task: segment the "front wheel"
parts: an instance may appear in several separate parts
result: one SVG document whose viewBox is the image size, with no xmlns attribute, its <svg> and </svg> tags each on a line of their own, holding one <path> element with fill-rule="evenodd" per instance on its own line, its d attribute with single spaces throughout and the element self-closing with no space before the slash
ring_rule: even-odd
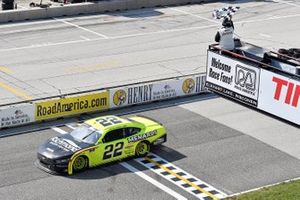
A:
<svg viewBox="0 0 300 200">
<path fill-rule="evenodd" d="M 150 147 L 149 143 L 148 143 L 144 141 L 140 142 L 139 142 L 136 147 L 135 152 L 136 156 L 138 157 L 142 157 L 146 156 L 149 152 L 150 151 Z"/>
<path fill-rule="evenodd" d="M 88 163 L 87 158 L 83 157 L 84 156 L 80 156 L 78 157 L 74 160 L 73 167 L 74 171 L 77 172 L 84 170 L 88 165 Z"/>
</svg>

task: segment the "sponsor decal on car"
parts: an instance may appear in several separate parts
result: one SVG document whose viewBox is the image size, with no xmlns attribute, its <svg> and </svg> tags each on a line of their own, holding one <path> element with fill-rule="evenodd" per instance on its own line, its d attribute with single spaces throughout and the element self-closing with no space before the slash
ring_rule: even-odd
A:
<svg viewBox="0 0 300 200">
<path fill-rule="evenodd" d="M 140 140 L 144 140 L 144 139 L 148 138 L 157 134 L 157 131 L 155 130 L 153 131 L 152 131 L 139 135 L 132 136 L 128 138 L 128 142 L 135 142 Z"/>
<path fill-rule="evenodd" d="M 70 151 L 75 152 L 81 149 L 80 147 L 73 142 L 69 140 L 63 139 L 58 138 L 60 137 L 55 137 L 50 139 L 50 144 L 51 144 L 58 147 L 59 148 L 64 150 L 65 151 Z"/>
</svg>

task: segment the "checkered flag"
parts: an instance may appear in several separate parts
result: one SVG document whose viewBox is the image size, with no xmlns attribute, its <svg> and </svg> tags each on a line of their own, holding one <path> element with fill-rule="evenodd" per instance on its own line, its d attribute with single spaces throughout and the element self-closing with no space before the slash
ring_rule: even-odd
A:
<svg viewBox="0 0 300 200">
<path fill-rule="evenodd" d="M 224 19 L 226 18 L 231 19 L 234 14 L 240 9 L 240 7 L 236 7 L 228 6 L 230 7 L 225 7 L 218 10 L 214 10 L 212 16 L 216 19 Z"/>
</svg>

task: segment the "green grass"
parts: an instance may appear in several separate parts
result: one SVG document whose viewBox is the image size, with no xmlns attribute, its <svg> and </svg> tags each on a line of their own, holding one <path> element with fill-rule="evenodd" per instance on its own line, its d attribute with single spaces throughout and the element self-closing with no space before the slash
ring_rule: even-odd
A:
<svg viewBox="0 0 300 200">
<path fill-rule="evenodd" d="M 228 200 L 300 200 L 300 180 L 296 180 L 298 181 L 292 181 L 273 186 L 255 191 L 239 195 L 240 196 L 229 197 L 225 199 Z"/>
</svg>

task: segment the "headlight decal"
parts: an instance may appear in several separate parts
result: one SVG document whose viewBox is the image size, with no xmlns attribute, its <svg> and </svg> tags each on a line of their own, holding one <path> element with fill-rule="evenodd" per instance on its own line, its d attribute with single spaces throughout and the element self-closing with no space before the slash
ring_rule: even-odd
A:
<svg viewBox="0 0 300 200">
<path fill-rule="evenodd" d="M 69 158 L 65 158 L 67 159 L 59 159 L 54 162 L 57 164 L 64 163 L 68 163 L 69 162 Z"/>
</svg>

